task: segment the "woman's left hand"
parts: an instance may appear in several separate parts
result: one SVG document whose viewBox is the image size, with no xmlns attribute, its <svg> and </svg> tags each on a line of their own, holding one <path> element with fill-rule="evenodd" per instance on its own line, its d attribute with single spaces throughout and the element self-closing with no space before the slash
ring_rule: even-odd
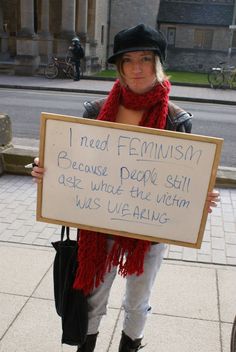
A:
<svg viewBox="0 0 236 352">
<path fill-rule="evenodd" d="M 220 200 L 220 195 L 218 191 L 213 190 L 212 192 L 208 192 L 207 198 L 208 212 L 208 213 L 212 213 L 213 209 L 211 208 L 217 207 L 217 204 Z"/>
</svg>

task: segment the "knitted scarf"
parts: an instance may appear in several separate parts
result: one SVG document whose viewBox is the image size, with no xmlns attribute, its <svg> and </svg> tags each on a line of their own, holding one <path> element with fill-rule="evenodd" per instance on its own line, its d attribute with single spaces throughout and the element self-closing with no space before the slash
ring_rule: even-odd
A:
<svg viewBox="0 0 236 352">
<path fill-rule="evenodd" d="M 151 242 L 145 240 L 141 240 L 119 236 L 114 236 L 114 243 L 108 254 L 107 249 L 107 235 L 82 229 L 80 232 L 78 246 L 78 267 L 73 287 L 76 289 L 80 289 L 87 295 L 104 280 L 104 275 L 111 270 L 112 266 L 118 266 L 118 273 L 124 277 L 134 274 L 139 275 L 143 273 L 144 259 L 145 255 L 150 249 Z M 168 79 L 161 84 L 156 84 L 151 91 L 141 95 L 134 93 L 124 86 L 117 79 L 98 116 L 98 120 L 115 121 L 120 104 L 129 109 L 138 110 L 145 110 L 139 124 L 141 126 L 163 129 L 165 128 L 168 111 L 168 96 L 170 88 L 170 84 Z"/>
</svg>

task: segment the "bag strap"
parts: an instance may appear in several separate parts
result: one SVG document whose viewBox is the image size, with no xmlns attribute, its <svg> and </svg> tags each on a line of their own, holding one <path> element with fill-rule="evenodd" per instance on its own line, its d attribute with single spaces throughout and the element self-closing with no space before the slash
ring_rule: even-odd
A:
<svg viewBox="0 0 236 352">
<path fill-rule="evenodd" d="M 69 240 L 70 240 L 70 236 L 69 238 L 70 232 L 70 228 L 65 226 L 62 226 L 61 229 L 61 241 L 65 240 L 64 239 L 65 231 L 66 229 L 66 239 Z"/>
<path fill-rule="evenodd" d="M 61 241 L 65 240 L 64 239 L 65 231 L 66 229 L 66 239 L 69 240 L 70 240 L 70 227 L 64 226 L 62 226 L 61 229 Z M 80 231 L 78 227 L 77 230 L 77 242 L 79 238 L 79 231 Z"/>
</svg>

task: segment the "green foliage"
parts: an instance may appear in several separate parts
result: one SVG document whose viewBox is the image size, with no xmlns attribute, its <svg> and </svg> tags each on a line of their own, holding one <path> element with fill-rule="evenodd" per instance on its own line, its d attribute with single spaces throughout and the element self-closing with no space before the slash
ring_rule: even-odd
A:
<svg viewBox="0 0 236 352">
<path fill-rule="evenodd" d="M 174 83 L 183 83 L 202 84 L 207 84 L 208 86 L 207 74 L 205 73 L 184 72 L 181 71 L 166 71 L 166 73 L 169 77 L 170 81 Z M 108 78 L 114 78 L 114 80 L 117 76 L 115 70 L 105 70 L 100 72 L 99 72 L 94 75 L 95 77 Z"/>
</svg>

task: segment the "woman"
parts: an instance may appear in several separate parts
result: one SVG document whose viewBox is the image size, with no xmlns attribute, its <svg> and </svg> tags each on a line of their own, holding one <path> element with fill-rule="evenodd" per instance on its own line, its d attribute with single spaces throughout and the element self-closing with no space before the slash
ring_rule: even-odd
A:
<svg viewBox="0 0 236 352">
<path fill-rule="evenodd" d="M 79 268 L 73 287 L 82 289 L 88 298 L 89 312 L 89 323 L 87 339 L 84 345 L 78 347 L 78 352 L 94 352 L 100 322 L 102 317 L 105 313 L 110 290 L 117 271 L 126 279 L 126 290 L 123 305 L 125 313 L 123 329 L 119 346 L 119 352 L 131 352 L 138 351 L 141 347 L 141 341 L 147 316 L 151 309 L 149 300 L 153 284 L 163 258 L 165 250 L 165 244 L 151 243 L 147 241 L 95 233 L 90 231 L 81 230 L 79 242 Z M 127 124 L 137 125 L 155 128 L 191 132 L 191 116 L 187 113 L 169 102 L 168 97 L 170 88 L 170 84 L 162 69 L 162 64 L 165 60 L 167 43 L 162 33 L 144 24 L 139 25 L 120 32 L 114 38 L 114 53 L 107 61 L 117 66 L 119 78 L 115 83 L 107 99 L 102 101 L 85 104 L 86 110 L 85 117 Z M 218 192 L 208 193 L 208 211 L 211 212 L 219 198 Z M 44 169 L 35 166 L 31 174 L 39 179 L 43 177 Z"/>
</svg>

